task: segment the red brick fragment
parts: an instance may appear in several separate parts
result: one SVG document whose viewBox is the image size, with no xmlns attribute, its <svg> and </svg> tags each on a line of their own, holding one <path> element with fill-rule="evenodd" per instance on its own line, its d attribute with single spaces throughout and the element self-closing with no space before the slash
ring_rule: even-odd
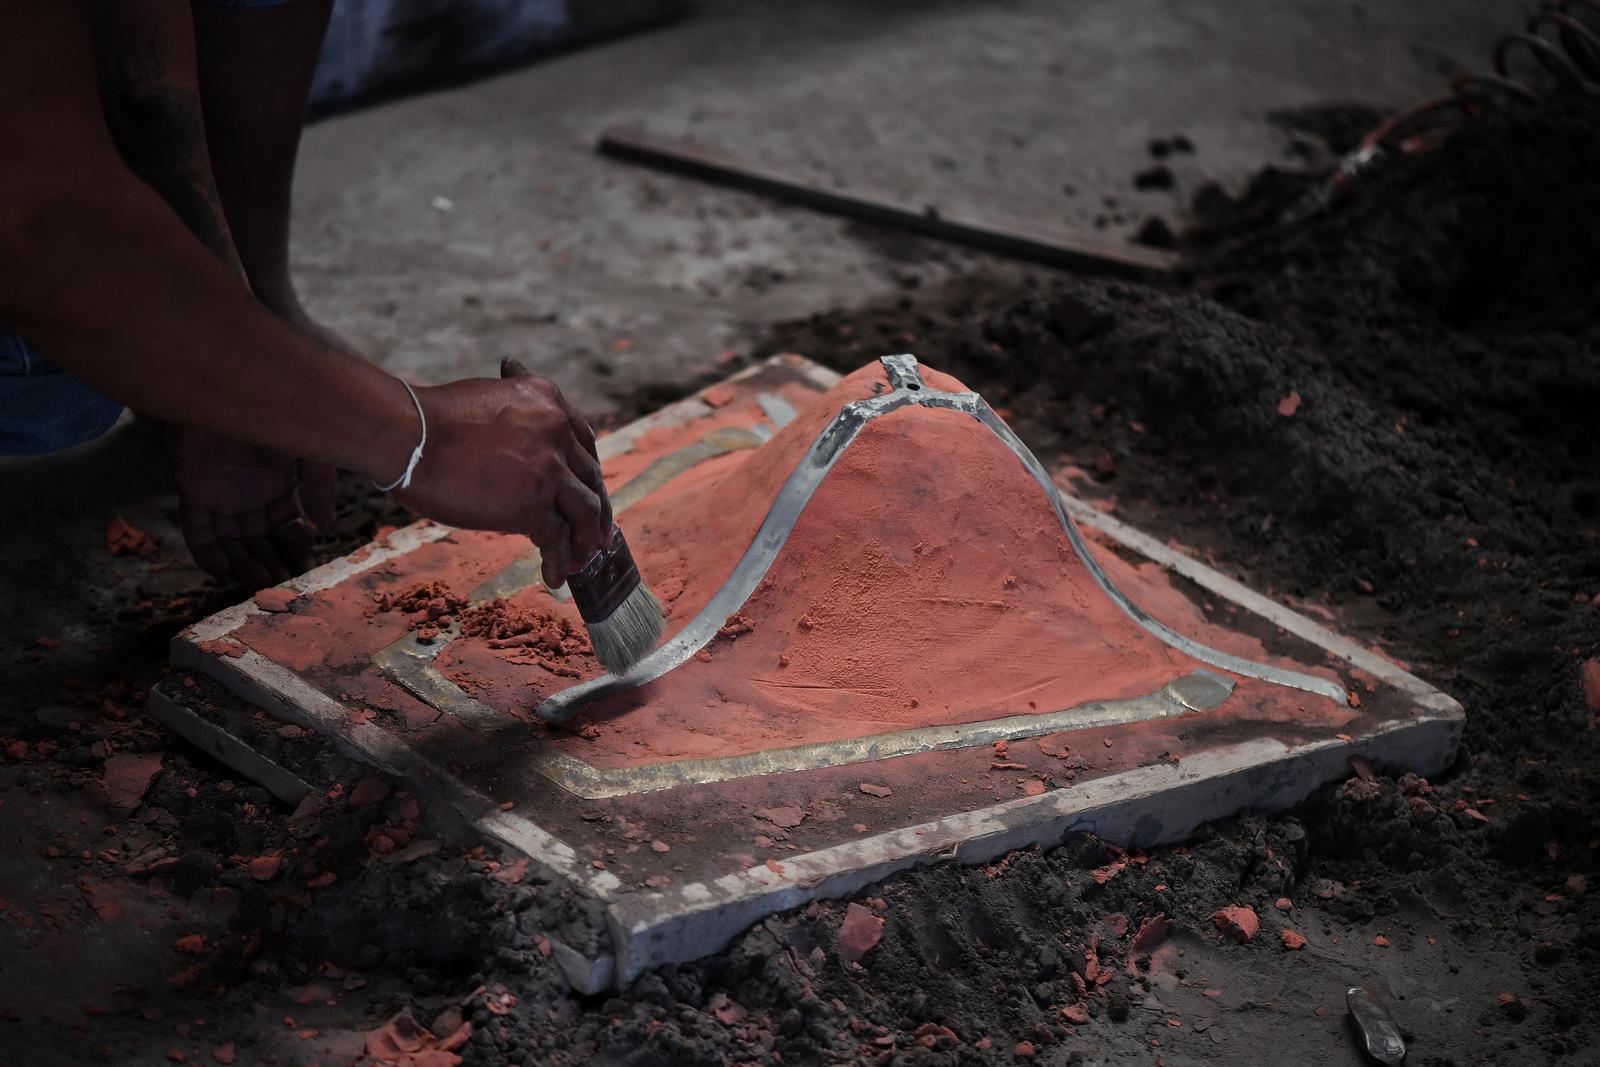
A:
<svg viewBox="0 0 1600 1067">
<path fill-rule="evenodd" d="M 1292 390 L 1279 400 L 1276 407 L 1277 413 L 1283 417 L 1290 417 L 1296 414 L 1302 402 L 1301 395 L 1296 391 Z"/>
<path fill-rule="evenodd" d="M 859 788 L 862 793 L 872 796 L 882 798 L 892 795 L 892 789 L 887 786 L 864 782 L 859 784 Z"/>
<path fill-rule="evenodd" d="M 108 523 L 105 533 L 105 543 L 108 551 L 113 555 L 132 555 L 142 558 L 148 558 L 155 553 L 157 546 L 155 540 L 144 531 L 128 522 L 119 514 Z"/>
<path fill-rule="evenodd" d="M 1135 936 L 1132 947 L 1135 953 L 1149 953 L 1166 940 L 1172 929 L 1172 922 L 1164 916 L 1158 916 L 1144 922 Z"/>
<path fill-rule="evenodd" d="M 1280 936 L 1284 949 L 1292 951 L 1297 951 L 1305 947 L 1307 940 L 1303 935 L 1293 930 L 1285 929 L 1280 932 Z"/>
<path fill-rule="evenodd" d="M 223 1067 L 231 1067 L 236 1061 L 236 1054 L 234 1042 L 227 1042 L 212 1048 L 211 1057 L 215 1062 Z"/>
<path fill-rule="evenodd" d="M 278 874 L 282 861 L 281 855 L 271 854 L 254 857 L 249 862 L 248 868 L 251 877 L 258 881 L 270 881 Z"/>
<path fill-rule="evenodd" d="M 1375 946 L 1382 947 L 1390 947 L 1390 942 L 1385 936 L 1380 934 L 1375 936 L 1372 941 Z"/>
<path fill-rule="evenodd" d="M 1086 1006 L 1083 1002 L 1079 1001 L 1067 1006 L 1062 1009 L 1062 1016 L 1070 1022 L 1081 1025 L 1089 1023 L 1089 1017 Z"/>
<path fill-rule="evenodd" d="M 847 906 L 846 913 L 838 932 L 838 951 L 843 960 L 853 963 L 858 962 L 880 942 L 885 920 L 859 904 L 852 903 Z"/>
<path fill-rule="evenodd" d="M 129 814 L 139 805 L 161 767 L 161 754 L 136 755 L 132 754 L 112 755 L 106 760 L 99 788 L 106 805 L 116 814 Z"/>
<path fill-rule="evenodd" d="M 1226 935 L 1239 943 L 1246 943 L 1253 939 L 1259 929 L 1259 920 L 1253 909 L 1245 906 L 1229 906 L 1218 911 L 1212 917 L 1214 924 Z"/>
</svg>

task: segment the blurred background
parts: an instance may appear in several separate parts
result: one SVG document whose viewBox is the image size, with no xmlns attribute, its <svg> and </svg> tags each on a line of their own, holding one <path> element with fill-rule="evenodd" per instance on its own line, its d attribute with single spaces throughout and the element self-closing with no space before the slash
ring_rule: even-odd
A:
<svg viewBox="0 0 1600 1067">
<path fill-rule="evenodd" d="M 1487 67 L 1487 49 L 1519 16 L 1513 5 L 1480 0 L 1415 3 L 1329 3 L 1324 0 L 946 0 L 804 0 L 780 4 L 756 0 L 338 0 L 316 83 L 320 119 L 307 130 L 298 173 L 293 267 L 308 309 L 383 366 L 430 380 L 491 372 L 503 355 L 520 355 L 600 418 L 640 391 L 690 380 L 779 321 L 874 300 L 975 269 L 1013 271 L 1014 264 L 706 183 L 638 168 L 596 154 L 598 133 L 615 125 L 707 145 L 805 181 L 955 216 L 1006 219 L 1126 240 L 1154 220 L 1181 231 L 1197 194 L 1213 183 L 1235 193 L 1263 166 L 1323 170 L 1333 162 L 1328 143 L 1366 132 L 1360 124 L 1441 92 L 1454 73 Z"/>
</svg>

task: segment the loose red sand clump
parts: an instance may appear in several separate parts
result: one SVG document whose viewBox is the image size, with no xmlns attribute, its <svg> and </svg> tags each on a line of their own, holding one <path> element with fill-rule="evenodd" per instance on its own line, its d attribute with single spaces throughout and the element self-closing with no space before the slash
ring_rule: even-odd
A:
<svg viewBox="0 0 1600 1067">
<path fill-rule="evenodd" d="M 414 585 L 398 593 L 384 592 L 376 596 L 376 611 L 381 612 L 397 611 L 406 614 L 421 613 L 428 621 L 448 623 L 450 618 L 468 605 L 468 598 L 453 593 L 445 582 L 437 580 L 431 582 Z"/>
<path fill-rule="evenodd" d="M 264 611 L 271 613 L 280 613 L 288 611 L 290 607 L 299 595 L 295 590 L 281 587 L 271 587 L 257 591 L 254 595 L 253 600 L 257 607 Z"/>
<path fill-rule="evenodd" d="M 561 677 L 578 678 L 584 674 L 579 665 L 569 662 L 572 658 L 592 656 L 592 646 L 584 629 L 569 618 L 536 609 L 518 607 L 501 598 L 468 609 L 460 614 L 461 632 L 464 637 L 484 639 L 490 649 L 517 649 L 513 662 L 536 664 Z"/>
</svg>

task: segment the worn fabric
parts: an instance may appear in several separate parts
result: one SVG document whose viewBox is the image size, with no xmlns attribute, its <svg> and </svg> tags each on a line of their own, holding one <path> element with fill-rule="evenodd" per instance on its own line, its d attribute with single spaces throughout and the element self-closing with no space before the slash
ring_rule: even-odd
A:
<svg viewBox="0 0 1600 1067">
<path fill-rule="evenodd" d="M 0 327 L 0 455 L 31 455 L 52 452 L 89 441 L 106 433 L 121 415 L 124 406 L 101 395 L 43 357 L 14 334 Z"/>
</svg>

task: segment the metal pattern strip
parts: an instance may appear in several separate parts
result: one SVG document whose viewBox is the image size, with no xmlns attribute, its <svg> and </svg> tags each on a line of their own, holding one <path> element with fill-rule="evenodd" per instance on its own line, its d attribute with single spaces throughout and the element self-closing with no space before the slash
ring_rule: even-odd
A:
<svg viewBox="0 0 1600 1067">
<path fill-rule="evenodd" d="M 537 716 L 552 723 L 565 722 L 582 704 L 640 686 L 681 665 L 709 643 L 731 615 L 742 606 L 769 570 L 809 500 L 844 451 L 869 421 L 907 406 L 954 410 L 970 415 L 991 430 L 1014 453 L 1045 492 L 1074 549 L 1096 583 L 1131 620 L 1162 641 L 1197 660 L 1240 675 L 1344 701 L 1345 690 L 1326 679 L 1246 660 L 1185 637 L 1141 610 L 1118 590 L 1089 552 L 1047 472 L 1031 452 L 975 392 L 955 393 L 925 388 L 914 355 L 902 354 L 881 357 L 893 391 L 846 404 L 817 438 L 777 494 L 757 534 L 721 588 L 692 620 L 681 630 L 622 675 L 609 675 L 574 685 L 545 699 L 536 709 Z"/>
<path fill-rule="evenodd" d="M 924 727 L 728 756 L 685 759 L 617 768 L 598 768 L 576 757 L 548 752 L 535 761 L 538 772 L 573 794 L 586 799 L 602 799 L 755 776 L 826 768 L 926 752 L 984 745 L 1052 734 L 1179 716 L 1220 706 L 1234 689 L 1233 680 L 1200 669 L 1146 695 L 1096 702 L 1054 712 L 1018 715 L 970 723 Z"/>
</svg>

